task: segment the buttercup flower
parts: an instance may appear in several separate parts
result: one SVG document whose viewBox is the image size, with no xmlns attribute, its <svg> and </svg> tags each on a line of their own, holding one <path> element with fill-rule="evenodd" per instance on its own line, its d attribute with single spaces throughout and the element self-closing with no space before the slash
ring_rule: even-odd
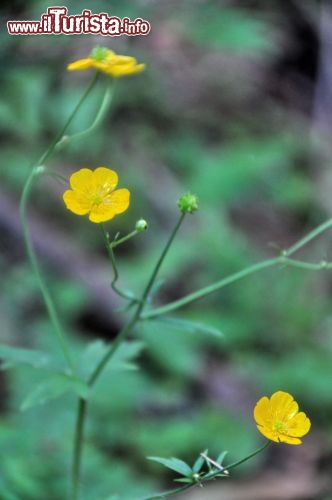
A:
<svg viewBox="0 0 332 500">
<path fill-rule="evenodd" d="M 304 412 L 299 412 L 299 408 L 297 403 L 289 393 L 281 391 L 277 391 L 269 398 L 265 396 L 258 401 L 254 409 L 254 418 L 256 422 L 258 430 L 267 438 L 276 442 L 282 442 L 295 445 L 302 444 L 300 438 L 309 432 L 311 426 L 311 422 Z"/>
<path fill-rule="evenodd" d="M 133 57 L 115 54 L 113 51 L 103 47 L 95 47 L 88 58 L 78 60 L 68 65 L 67 69 L 71 71 L 82 70 L 93 68 L 115 78 L 129 75 L 141 72 L 146 68 L 145 64 L 138 64 L 136 59 Z"/>
<path fill-rule="evenodd" d="M 112 219 L 115 215 L 123 213 L 129 207 L 130 193 L 127 188 L 115 189 L 118 183 L 118 176 L 116 172 L 101 165 L 93 171 L 87 168 L 83 168 L 72 174 L 70 178 L 70 183 L 71 189 L 64 192 L 63 199 L 65 204 L 68 209 L 77 215 L 89 215 L 89 220 L 95 223 L 100 223 Z"/>
</svg>

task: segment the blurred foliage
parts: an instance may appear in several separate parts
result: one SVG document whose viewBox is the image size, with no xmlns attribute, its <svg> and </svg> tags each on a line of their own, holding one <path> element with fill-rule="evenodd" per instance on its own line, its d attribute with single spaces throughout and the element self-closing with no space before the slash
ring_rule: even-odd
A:
<svg viewBox="0 0 332 500">
<path fill-rule="evenodd" d="M 106 165 L 119 170 L 121 184 L 131 188 L 132 202 L 129 212 L 108 225 L 111 233 L 131 231 L 139 216 L 148 220 L 151 228 L 117 252 L 122 285 L 140 292 L 177 216 L 176 200 L 187 189 L 200 197 L 200 212 L 188 218 L 163 267 L 156 303 L 170 301 L 270 255 L 275 255 L 328 216 L 320 203 L 312 171 L 315 161 L 307 134 L 308 117 L 271 90 L 280 84 L 275 69 L 288 49 L 292 51 L 284 11 L 278 2 L 237 2 L 177 0 L 166 2 L 121 0 L 110 2 L 99 0 L 94 3 L 67 1 L 69 13 L 77 14 L 85 8 L 122 17 L 147 19 L 153 27 L 148 37 L 108 39 L 90 36 L 2 36 L 0 126 L 2 152 L 1 189 L 16 205 L 30 167 L 57 132 L 89 81 L 89 73 L 66 74 L 65 64 L 87 54 L 95 44 L 105 44 L 120 53 L 132 54 L 149 65 L 145 73 L 117 83 L 113 106 L 102 127 L 60 151 L 51 161 L 51 169 L 67 177 L 76 167 Z M 207 446 L 213 455 L 228 449 L 230 460 L 238 459 L 261 442 L 250 415 L 257 397 L 281 389 L 294 393 L 313 422 L 313 437 L 318 428 L 330 444 L 332 435 L 330 278 L 327 273 L 309 273 L 292 269 L 272 269 L 249 277 L 176 313 L 176 317 L 205 324 L 223 333 L 222 337 L 168 322 L 150 321 L 137 327 L 136 338 L 145 344 L 134 344 L 132 355 L 137 367 L 123 363 L 116 375 L 105 373 L 93 395 L 87 431 L 83 481 L 86 500 L 113 498 L 133 499 L 164 487 L 171 477 L 159 466 L 144 460 L 145 455 L 176 456 L 190 462 Z M 26 365 L 1 373 L 2 399 L 0 425 L 0 445 L 3 455 L 0 478 L 1 498 L 35 500 L 63 498 L 68 486 L 75 409 L 71 393 L 20 413 L 19 407 L 40 382 L 40 373 Z M 23 255 L 22 242 L 9 213 L 1 216 L 3 235 L 0 240 L 2 287 L 0 307 L 1 344 L 50 353 L 59 362 L 59 354 L 33 277 Z M 87 343 L 92 342 L 85 355 L 85 366 L 101 354 L 105 343 L 114 337 L 114 325 L 86 322 L 86 311 L 94 313 L 89 287 L 59 272 L 46 254 L 44 264 L 51 290 L 57 302 L 74 352 L 83 353 Z M 97 227 L 66 212 L 60 197 L 63 186 L 54 180 L 42 180 L 33 198 L 32 216 L 45 222 L 45 240 L 55 227 L 76 246 L 76 254 L 107 261 Z M 10 2 L 1 12 L 2 19 L 39 19 L 49 6 L 46 1 Z M 102 84 L 89 99 L 72 126 L 72 133 L 82 130 L 92 122 L 102 96 Z M 329 239 L 323 238 L 302 253 L 312 261 L 329 258 Z M 249 462 L 235 473 L 249 473 L 258 462 Z M 13 238 L 14 245 L 6 244 L 6 234 Z"/>
</svg>

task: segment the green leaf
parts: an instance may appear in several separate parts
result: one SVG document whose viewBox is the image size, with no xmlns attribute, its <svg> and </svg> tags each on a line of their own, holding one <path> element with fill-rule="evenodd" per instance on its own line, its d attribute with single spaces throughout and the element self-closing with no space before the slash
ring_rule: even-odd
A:
<svg viewBox="0 0 332 500">
<path fill-rule="evenodd" d="M 197 333 L 201 333 L 208 334 L 216 336 L 221 337 L 223 336 L 222 332 L 218 329 L 214 327 L 198 322 L 190 320 L 179 318 L 167 316 L 163 317 L 156 317 L 156 320 L 161 321 L 168 324 L 170 327 L 178 329 L 182 331 L 187 332 L 192 334 Z"/>
<path fill-rule="evenodd" d="M 61 369 L 61 366 L 57 364 L 53 358 L 47 354 L 41 351 L 36 350 L 13 347 L 12 346 L 0 345 L 0 358 L 5 361 L 1 365 L 1 369 L 8 369 L 18 364 L 23 364 L 28 365 L 34 368 L 42 369 L 55 370 L 57 371 Z"/>
<path fill-rule="evenodd" d="M 167 459 L 159 457 L 153 457 L 149 456 L 151 457 L 147 457 L 148 459 L 156 462 L 163 465 L 168 468 L 180 474 L 188 477 L 192 476 L 193 472 L 192 468 L 186 463 L 180 459 L 174 458 Z"/>
<path fill-rule="evenodd" d="M 216 461 L 218 464 L 222 465 L 225 458 L 228 452 L 226 451 L 224 451 L 220 453 Z"/>
<path fill-rule="evenodd" d="M 193 466 L 193 470 L 195 474 L 196 473 L 200 472 L 200 471 L 202 467 L 205 462 L 205 459 L 200 455 L 196 460 Z M 203 453 L 206 455 L 208 452 L 208 450 L 205 450 Z"/>
<path fill-rule="evenodd" d="M 190 484 L 196 482 L 193 479 L 188 477 L 189 478 L 184 478 L 174 479 L 174 482 L 184 483 L 188 483 Z"/>
<path fill-rule="evenodd" d="M 137 357 L 144 347 L 144 342 L 133 341 L 131 342 L 125 342 L 120 346 L 107 366 L 105 370 L 130 370 L 137 369 L 137 365 L 131 361 L 133 358 Z M 79 364 L 79 369 L 83 376 L 87 378 L 92 374 L 94 370 L 109 350 L 112 344 L 107 344 L 102 340 L 95 340 L 89 344 L 83 352 Z"/>
<path fill-rule="evenodd" d="M 61 396 L 65 393 L 71 391 L 75 393 L 82 398 L 87 398 L 89 389 L 87 385 L 83 380 L 69 376 L 65 374 L 56 374 L 48 378 L 39 384 L 24 400 L 21 406 L 21 410 L 24 411 L 35 406 L 42 405 L 51 399 L 55 399 Z"/>
</svg>

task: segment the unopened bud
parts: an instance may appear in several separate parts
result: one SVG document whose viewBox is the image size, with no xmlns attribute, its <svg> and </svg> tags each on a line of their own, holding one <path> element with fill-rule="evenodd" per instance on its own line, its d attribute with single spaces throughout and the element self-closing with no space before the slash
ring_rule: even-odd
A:
<svg viewBox="0 0 332 500">
<path fill-rule="evenodd" d="M 139 219 L 136 223 L 135 226 L 135 230 L 138 232 L 143 232 L 147 230 L 148 229 L 148 225 L 147 221 L 143 219 Z"/>
<path fill-rule="evenodd" d="M 182 213 L 192 213 L 198 210 L 198 197 L 188 192 L 181 196 L 177 203 L 179 208 Z"/>
</svg>

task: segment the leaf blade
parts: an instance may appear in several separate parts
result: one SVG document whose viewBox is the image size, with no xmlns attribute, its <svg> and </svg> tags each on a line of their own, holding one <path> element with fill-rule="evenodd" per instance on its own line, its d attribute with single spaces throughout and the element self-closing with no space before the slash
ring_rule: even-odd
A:
<svg viewBox="0 0 332 500">
<path fill-rule="evenodd" d="M 191 477 L 193 473 L 193 471 L 191 467 L 185 462 L 181 460 L 174 457 L 168 459 L 166 458 L 150 456 L 149 455 L 148 459 L 156 462 L 178 473 L 187 477 Z"/>
</svg>

